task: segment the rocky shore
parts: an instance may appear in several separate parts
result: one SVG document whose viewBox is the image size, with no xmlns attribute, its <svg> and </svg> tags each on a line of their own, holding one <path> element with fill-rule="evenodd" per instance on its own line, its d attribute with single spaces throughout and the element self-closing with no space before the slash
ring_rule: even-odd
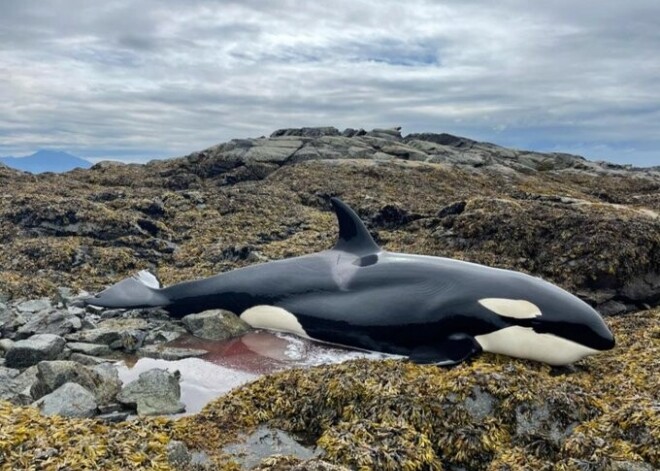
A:
<svg viewBox="0 0 660 471">
<path fill-rule="evenodd" d="M 59 301 L 55 303 L 48 298 L 0 303 L 0 399 L 16 405 L 32 405 L 47 415 L 59 415 L 67 417 L 95 417 L 105 421 L 113 422 L 125 420 L 130 414 L 145 415 L 163 415 L 181 413 L 186 409 L 180 402 L 179 373 L 156 369 L 142 373 L 137 381 L 122 386 L 113 362 L 132 356 L 174 360 L 205 355 L 207 350 L 167 346 L 166 344 L 185 334 L 204 339 L 219 340 L 242 335 L 251 329 L 235 315 L 227 311 L 215 310 L 187 316 L 180 321 L 174 321 L 164 312 L 156 310 L 103 310 L 83 307 L 79 297 L 70 297 L 70 290 L 62 289 L 58 291 Z"/>
<path fill-rule="evenodd" d="M 640 169 L 586 160 L 577 156 L 513 150 L 445 134 L 401 134 L 399 129 L 340 131 L 334 128 L 280 129 L 267 138 L 234 140 L 181 158 L 138 165 L 103 162 L 88 170 L 34 176 L 0 166 L 0 468 L 85 469 L 93 464 L 103 469 L 287 469 L 606 470 L 650 470 L 660 468 L 660 310 L 660 168 Z M 222 397 L 194 416 L 166 418 L 182 410 L 179 375 L 160 369 L 149 370 L 123 385 L 112 362 L 129 357 L 175 360 L 206 355 L 206 350 L 171 345 L 184 335 L 219 340 L 246 332 L 233 314 L 215 310 L 175 320 L 160 310 L 98 310 L 81 307 L 80 298 L 145 268 L 153 270 L 166 285 L 255 263 L 313 252 L 333 246 L 337 226 L 328 204 L 329 196 L 340 196 L 354 207 L 386 250 L 445 256 L 533 273 L 572 291 L 604 313 L 617 338 L 617 349 L 561 369 L 487 355 L 453 369 L 416 366 L 403 361 L 358 361 L 281 372 L 261 378 Z"/>
</svg>

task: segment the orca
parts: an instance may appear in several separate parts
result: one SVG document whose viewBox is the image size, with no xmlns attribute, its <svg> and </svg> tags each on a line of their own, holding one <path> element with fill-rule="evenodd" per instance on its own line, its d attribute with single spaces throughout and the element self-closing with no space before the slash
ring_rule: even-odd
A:
<svg viewBox="0 0 660 471">
<path fill-rule="evenodd" d="M 404 356 L 415 362 L 452 366 L 484 351 L 563 366 L 615 346 L 614 337 L 597 311 L 570 293 L 542 279 L 518 272 L 440 257 L 388 252 L 378 246 L 357 214 L 338 198 L 331 198 L 339 227 L 338 241 L 332 249 L 298 257 L 252 265 L 207 278 L 163 287 L 155 276 L 145 270 L 85 300 L 90 305 L 112 308 L 162 307 L 177 317 L 216 308 L 226 309 L 236 313 L 254 328 L 287 332 L 318 341 L 364 350 Z"/>
</svg>

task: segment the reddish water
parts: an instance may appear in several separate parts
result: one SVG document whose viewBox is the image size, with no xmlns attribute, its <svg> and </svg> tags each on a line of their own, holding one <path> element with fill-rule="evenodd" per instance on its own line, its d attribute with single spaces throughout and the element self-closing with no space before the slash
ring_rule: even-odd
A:
<svg viewBox="0 0 660 471">
<path fill-rule="evenodd" d="M 255 331 L 238 338 L 225 341 L 210 341 L 188 336 L 183 337 L 169 344 L 173 347 L 191 348 L 208 350 L 208 354 L 202 357 L 173 361 L 158 360 L 143 358 L 135 362 L 125 361 L 118 365 L 120 376 L 124 384 L 138 378 L 141 372 L 154 368 L 162 368 L 170 371 L 179 370 L 181 374 L 181 399 L 186 405 L 186 413 L 195 413 L 210 401 L 234 388 L 254 380 L 260 376 L 285 369 L 298 367 L 302 368 L 323 364 L 338 363 L 351 359 L 364 357 L 381 358 L 383 355 L 352 351 L 316 343 L 293 336 L 277 334 L 263 331 Z"/>
</svg>

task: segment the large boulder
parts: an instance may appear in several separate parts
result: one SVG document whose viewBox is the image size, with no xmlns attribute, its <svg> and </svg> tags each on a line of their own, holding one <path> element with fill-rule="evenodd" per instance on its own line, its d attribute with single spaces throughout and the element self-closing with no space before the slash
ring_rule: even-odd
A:
<svg viewBox="0 0 660 471">
<path fill-rule="evenodd" d="M 95 415 L 97 410 L 97 405 L 94 394 L 93 394 L 82 386 L 76 383 L 66 383 L 51 393 L 34 402 L 33 406 L 37 407 L 44 415 L 59 415 L 67 417 L 91 417 Z"/>
<path fill-rule="evenodd" d="M 57 359 L 64 349 L 65 341 L 62 337 L 51 334 L 38 334 L 27 339 L 18 341 L 13 344 L 6 354 L 6 366 L 10 368 L 23 368 L 31 366 L 43 361 Z"/>
<path fill-rule="evenodd" d="M 181 393 L 179 384 L 180 376 L 180 372 L 170 373 L 166 370 L 158 369 L 152 369 L 140 374 L 138 379 L 124 386 L 116 399 L 121 403 L 137 409 L 138 415 L 156 415 L 175 414 L 185 411 L 185 405 L 180 402 L 180 397 Z"/>
<path fill-rule="evenodd" d="M 185 316 L 182 320 L 186 328 L 196 337 L 213 340 L 223 340 L 235 337 L 240 336 L 251 330 L 250 326 L 233 313 L 229 311 L 219 309 L 215 309 Z"/>
</svg>

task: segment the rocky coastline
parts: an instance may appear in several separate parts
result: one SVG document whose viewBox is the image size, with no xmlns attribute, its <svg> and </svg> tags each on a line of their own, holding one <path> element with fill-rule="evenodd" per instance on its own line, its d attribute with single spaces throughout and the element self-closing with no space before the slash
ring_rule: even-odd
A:
<svg viewBox="0 0 660 471">
<path fill-rule="evenodd" d="M 140 165 L 101 162 L 88 170 L 35 176 L 0 167 L 0 468 L 84 469 L 88 464 L 107 469 L 383 469 L 512 470 L 533 469 L 645 471 L 660 468 L 660 199 L 660 168 L 641 169 L 586 160 L 578 156 L 519 151 L 446 134 L 401 134 L 400 129 L 344 130 L 329 127 L 276 130 L 270 137 L 234 140 L 184 157 Z M 177 321 L 161 310 L 114 310 L 85 308 L 79 299 L 142 269 L 152 269 L 166 285 L 260 262 L 318 251 L 332 246 L 336 228 L 328 197 L 341 196 L 355 207 L 379 243 L 389 250 L 445 256 L 533 273 L 572 291 L 601 311 L 617 336 L 617 349 L 561 369 L 489 355 L 452 369 L 416 366 L 400 360 L 374 361 L 363 360 L 280 372 L 240 387 L 208 405 L 201 413 L 177 418 L 182 409 L 179 375 L 159 368 L 144 372 L 134 381 L 122 384 L 113 362 L 129 357 L 174 360 L 204 356 L 206 350 L 175 345 L 183 335 L 219 341 L 248 331 L 232 313 L 208 310 Z"/>
</svg>

